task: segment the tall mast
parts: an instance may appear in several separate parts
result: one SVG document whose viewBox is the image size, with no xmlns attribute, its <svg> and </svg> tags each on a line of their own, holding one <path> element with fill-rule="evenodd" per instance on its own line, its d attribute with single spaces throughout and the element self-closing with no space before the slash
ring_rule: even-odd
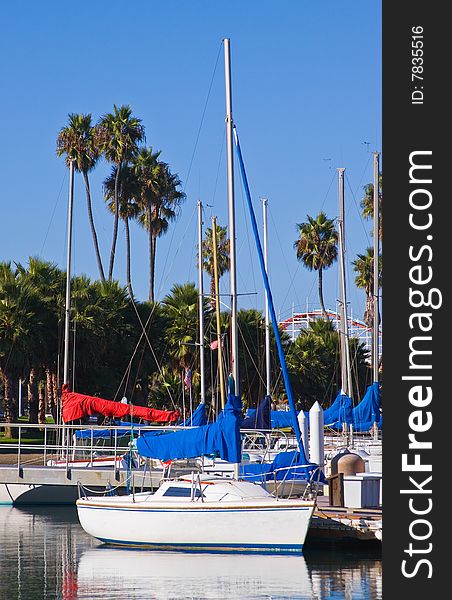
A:
<svg viewBox="0 0 452 600">
<path fill-rule="evenodd" d="M 373 382 L 378 383 L 379 379 L 379 153 L 374 151 L 374 177 L 373 204 L 374 226 L 373 236 L 374 248 L 373 279 L 373 298 L 374 302 L 373 311 L 374 315 L 373 320 L 373 349 L 372 353 L 373 363 Z"/>
<path fill-rule="evenodd" d="M 269 311 L 268 294 L 265 289 L 265 296 L 266 300 L 265 305 L 265 341 L 266 363 L 266 395 L 270 396 L 271 391 L 270 380 L 270 326 Z M 263 238 L 264 246 L 264 260 L 265 268 L 268 278 L 268 239 L 267 216 L 267 209 L 268 201 L 265 197 L 263 200 L 263 226 L 264 234 Z"/>
<path fill-rule="evenodd" d="M 237 314 L 237 288 L 236 265 L 236 241 L 235 218 L 234 185 L 233 144 L 232 92 L 231 83 L 230 41 L 227 37 L 224 41 L 225 81 L 226 118 L 227 171 L 229 220 L 230 256 L 230 282 L 231 304 L 231 371 L 235 386 L 235 394 L 240 397 L 239 382 L 238 359 L 238 337 Z"/>
<path fill-rule="evenodd" d="M 73 194 L 74 188 L 74 160 L 71 158 L 69 165 L 69 190 L 68 213 L 68 230 L 67 235 L 68 239 L 67 252 L 67 265 L 66 290 L 65 313 L 64 349 L 64 359 L 63 382 L 65 384 L 69 384 L 69 343 L 71 299 L 71 259 L 72 237 Z"/>
<path fill-rule="evenodd" d="M 200 402 L 205 403 L 205 373 L 204 350 L 204 313 L 203 309 L 204 307 L 203 300 L 204 296 L 203 291 L 203 272 L 202 249 L 202 204 L 200 200 L 198 202 L 198 278 L 199 300 L 199 337 L 200 341 L 199 345 L 200 357 Z"/>
<path fill-rule="evenodd" d="M 352 395 L 351 375 L 349 345 L 347 309 L 346 286 L 345 263 L 345 228 L 344 217 L 345 213 L 344 192 L 344 176 L 345 168 L 338 168 L 339 220 L 338 226 L 339 256 L 340 280 L 340 300 L 339 300 L 341 315 L 341 333 L 340 337 L 341 343 L 341 384 L 343 393 L 351 397 Z"/>
</svg>

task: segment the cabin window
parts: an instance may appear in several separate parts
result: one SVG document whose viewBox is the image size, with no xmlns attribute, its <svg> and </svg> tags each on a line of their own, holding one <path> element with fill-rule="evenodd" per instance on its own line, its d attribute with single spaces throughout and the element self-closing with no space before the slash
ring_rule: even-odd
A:
<svg viewBox="0 0 452 600">
<path fill-rule="evenodd" d="M 191 497 L 192 493 L 191 488 L 187 487 L 182 487 L 170 486 L 163 494 L 163 496 L 182 497 Z M 198 487 L 195 491 L 195 497 L 198 498 L 203 496 Z"/>
</svg>

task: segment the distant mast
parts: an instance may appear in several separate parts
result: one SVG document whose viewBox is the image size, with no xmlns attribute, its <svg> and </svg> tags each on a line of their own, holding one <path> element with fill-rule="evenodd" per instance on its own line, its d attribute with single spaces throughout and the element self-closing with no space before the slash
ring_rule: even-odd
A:
<svg viewBox="0 0 452 600">
<path fill-rule="evenodd" d="M 202 211 L 203 207 L 200 199 L 198 202 L 198 279 L 199 301 L 199 335 L 200 343 L 199 341 L 200 363 L 200 402 L 205 403 L 205 372 L 204 349 L 204 314 L 203 307 L 204 309 L 203 276 L 202 244 Z"/>
<path fill-rule="evenodd" d="M 234 393 L 240 397 L 239 382 L 238 357 L 238 336 L 237 313 L 237 288 L 236 265 L 236 239 L 235 216 L 234 185 L 233 144 L 232 90 L 231 83 L 230 41 L 230 39 L 224 38 L 225 81 L 226 121 L 227 170 L 229 221 L 230 259 L 230 282 L 231 304 L 231 371 L 234 382 L 235 389 Z"/>
<path fill-rule="evenodd" d="M 73 204 L 74 180 L 74 159 L 71 159 L 69 165 L 69 194 L 68 207 L 67 254 L 66 283 L 65 318 L 64 343 L 64 358 L 63 381 L 64 384 L 69 384 L 69 348 L 70 326 L 71 296 L 71 260 L 72 238 L 72 226 Z"/>
<path fill-rule="evenodd" d="M 271 396 L 270 366 L 270 326 L 269 309 L 268 294 L 265 289 L 265 296 L 266 300 L 265 305 L 265 339 L 266 361 L 266 396 Z M 267 216 L 267 211 L 268 201 L 265 197 L 263 200 L 263 231 L 264 259 L 265 269 L 268 277 L 268 239 Z"/>
<path fill-rule="evenodd" d="M 340 332 L 341 362 L 341 384 L 343 393 L 351 398 L 352 394 L 350 359 L 349 344 L 347 307 L 346 286 L 345 257 L 345 214 L 344 191 L 344 176 L 345 168 L 338 168 L 338 186 L 339 208 L 338 237 L 339 245 L 340 297 L 339 301 L 341 314 L 340 316 L 341 328 Z"/>
<path fill-rule="evenodd" d="M 373 235 L 374 249 L 373 274 L 373 298 L 374 302 L 373 311 L 373 346 L 372 350 L 373 374 L 373 382 L 378 384 L 379 378 L 379 153 L 374 151 L 374 176 L 373 205 L 374 227 Z"/>
</svg>

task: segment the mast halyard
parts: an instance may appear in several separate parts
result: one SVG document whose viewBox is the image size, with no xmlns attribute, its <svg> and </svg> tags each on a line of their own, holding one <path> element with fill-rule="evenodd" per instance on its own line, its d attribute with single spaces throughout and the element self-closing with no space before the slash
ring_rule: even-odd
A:
<svg viewBox="0 0 452 600">
<path fill-rule="evenodd" d="M 265 291 L 265 339 L 266 373 L 266 395 L 271 396 L 270 360 L 270 329 L 269 306 L 267 289 Z M 265 269 L 268 277 L 268 238 L 267 215 L 268 200 L 264 197 L 263 202 L 263 231 L 264 259 Z"/>
<path fill-rule="evenodd" d="M 340 318 L 341 326 L 340 336 L 341 358 L 341 384 L 343 393 L 352 398 L 351 368 L 350 363 L 347 305 L 346 288 L 345 259 L 345 214 L 344 191 L 344 176 L 345 168 L 338 168 L 338 185 L 339 207 L 338 233 L 339 249 L 340 293 L 340 297 L 339 301 L 341 314 Z"/>
<path fill-rule="evenodd" d="M 69 346 L 70 324 L 71 300 L 71 261 L 72 239 L 72 226 L 73 204 L 74 180 L 74 159 L 71 159 L 69 165 L 69 189 L 68 212 L 68 230 L 67 234 L 68 238 L 67 253 L 66 284 L 65 315 L 64 346 L 64 353 L 63 384 L 69 384 Z"/>
<path fill-rule="evenodd" d="M 200 199 L 198 202 L 198 279 L 199 301 L 199 337 L 200 367 L 200 402 L 205 403 L 205 378 L 204 333 L 204 310 L 203 275 L 202 244 L 202 227 L 203 223 L 202 218 L 202 211 L 203 207 Z"/>
<path fill-rule="evenodd" d="M 379 379 L 379 152 L 374 152 L 374 179 L 373 202 L 374 226 L 373 236 L 374 248 L 373 275 L 373 325 L 372 350 L 373 383 L 378 383 Z"/>
<path fill-rule="evenodd" d="M 231 304 L 231 372 L 234 382 L 235 390 L 235 394 L 240 397 L 239 380 L 238 357 L 238 335 L 237 312 L 237 287 L 236 264 L 236 238 L 235 215 L 234 180 L 233 149 L 233 129 L 232 106 L 231 70 L 230 53 L 230 39 L 224 38 L 225 84 L 226 120 L 227 173 L 228 193 L 229 221 L 230 257 L 230 282 Z"/>
</svg>

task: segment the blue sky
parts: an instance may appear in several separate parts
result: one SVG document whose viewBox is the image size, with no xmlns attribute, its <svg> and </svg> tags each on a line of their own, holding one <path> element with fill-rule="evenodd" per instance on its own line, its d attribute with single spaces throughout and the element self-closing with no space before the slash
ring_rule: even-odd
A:
<svg viewBox="0 0 452 600">
<path fill-rule="evenodd" d="M 297 223 L 323 210 L 332 218 L 338 215 L 336 167 L 346 167 L 346 221 L 349 300 L 354 314 L 362 316 L 365 292 L 355 289 L 350 262 L 371 243 L 371 223 L 362 219 L 358 211 L 363 186 L 372 180 L 372 150 L 381 150 L 381 2 L 356 0 L 315 2 L 287 0 L 127 2 L 81 0 L 74 4 L 50 1 L 2 4 L 0 47 L 2 82 L 0 105 L 2 137 L 0 142 L 1 214 L 0 259 L 25 263 L 32 254 L 65 266 L 68 176 L 63 160 L 56 157 L 55 141 L 70 112 L 92 113 L 94 119 L 112 110 L 113 104 L 129 104 L 146 127 L 147 144 L 162 151 L 162 157 L 181 178 L 188 196 L 179 219 L 157 245 L 156 297 L 162 298 L 175 282 L 196 281 L 196 203 L 199 197 L 206 206 L 205 223 L 215 214 L 221 224 L 227 224 L 223 56 L 221 51 L 193 160 L 196 139 L 222 38 L 231 37 L 233 81 L 233 112 L 240 138 L 255 208 L 261 222 L 260 196 L 269 199 L 270 276 L 277 312 L 283 317 L 304 306 L 318 307 L 316 275 L 298 264 L 293 247 Z M 262 284 L 237 169 L 236 192 L 238 283 L 241 307 L 263 308 Z M 97 268 L 90 234 L 82 179 L 76 178 L 73 271 L 97 278 Z M 102 161 L 91 177 L 95 218 L 104 264 L 108 261 L 113 221 L 102 200 L 102 183 L 111 168 Z M 135 293 L 141 299 L 147 298 L 148 266 L 146 234 L 135 225 L 132 229 L 132 274 Z M 334 308 L 338 292 L 337 265 L 325 272 L 325 303 Z M 115 276 L 125 283 L 125 255 L 124 232 L 120 227 Z M 228 291 L 227 277 L 222 278 L 222 289 Z"/>
</svg>

